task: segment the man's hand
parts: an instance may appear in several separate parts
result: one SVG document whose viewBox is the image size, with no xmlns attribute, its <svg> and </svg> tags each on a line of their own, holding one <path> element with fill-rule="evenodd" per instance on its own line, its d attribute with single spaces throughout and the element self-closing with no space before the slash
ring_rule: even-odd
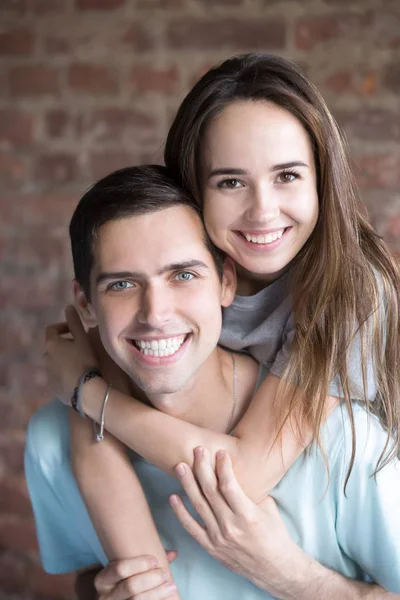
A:
<svg viewBox="0 0 400 600">
<path fill-rule="evenodd" d="M 257 505 L 247 497 L 237 482 L 229 455 L 224 451 L 217 453 L 215 473 L 210 463 L 207 449 L 195 449 L 194 474 L 187 464 L 178 465 L 176 471 L 191 503 L 203 521 L 204 527 L 190 515 L 180 498 L 174 494 L 170 499 L 172 508 L 183 526 L 216 560 L 248 579 L 273 596 L 286 600 L 343 600 L 396 598 L 378 586 L 348 579 L 318 563 L 297 546 L 290 536 L 273 499 L 269 497 Z M 178 472 L 182 465 L 185 472 Z"/>
<path fill-rule="evenodd" d="M 236 480 L 229 455 L 225 452 L 218 452 L 216 458 L 216 474 L 211 466 L 207 449 L 195 449 L 194 474 L 188 465 L 181 463 L 177 468 L 177 473 L 191 503 L 195 508 L 204 523 L 204 528 L 191 516 L 178 496 L 171 496 L 171 506 L 184 528 L 203 546 L 205 550 L 225 566 L 250 580 L 259 587 L 278 597 L 283 597 L 280 589 L 281 577 L 286 573 L 291 574 L 291 562 L 300 550 L 292 540 L 284 524 L 273 499 L 268 497 L 258 506 L 246 496 Z M 180 474 L 178 469 L 183 466 L 185 470 L 184 474 Z"/>
<path fill-rule="evenodd" d="M 107 565 L 95 578 L 94 584 L 100 600 L 158 600 L 172 597 L 179 599 L 175 584 L 171 583 L 169 571 L 158 568 L 155 559 L 149 556 L 135 557 L 137 558 L 116 560 Z M 176 552 L 167 552 L 168 562 L 172 562 L 177 556 Z"/>
<path fill-rule="evenodd" d="M 54 395 L 66 405 L 70 407 L 72 394 L 81 376 L 86 369 L 97 366 L 98 362 L 87 335 L 84 330 L 77 312 L 74 307 L 68 306 L 66 312 L 66 322 L 51 325 L 46 328 L 46 350 L 45 354 L 51 390 Z"/>
</svg>

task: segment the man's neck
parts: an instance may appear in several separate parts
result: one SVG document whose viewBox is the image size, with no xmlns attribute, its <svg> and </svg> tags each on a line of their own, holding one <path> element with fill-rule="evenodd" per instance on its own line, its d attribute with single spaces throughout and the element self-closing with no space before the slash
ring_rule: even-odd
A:
<svg viewBox="0 0 400 600">
<path fill-rule="evenodd" d="M 196 425 L 217 431 L 226 431 L 229 425 L 233 404 L 233 365 L 231 353 L 227 351 L 217 347 L 203 364 L 192 379 L 180 390 L 171 394 L 152 394 L 148 395 L 149 402 L 167 414 Z"/>
</svg>

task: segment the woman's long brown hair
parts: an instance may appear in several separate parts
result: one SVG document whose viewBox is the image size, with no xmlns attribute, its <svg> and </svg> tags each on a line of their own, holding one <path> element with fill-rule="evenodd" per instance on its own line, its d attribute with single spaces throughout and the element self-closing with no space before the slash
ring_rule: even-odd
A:
<svg viewBox="0 0 400 600">
<path fill-rule="evenodd" d="M 280 402 L 278 415 L 281 426 L 294 413 L 311 428 L 314 441 L 321 445 L 320 435 L 330 383 L 335 374 L 339 375 L 352 430 L 352 453 L 345 488 L 354 463 L 356 444 L 351 388 L 347 357 L 356 335 L 361 347 L 361 369 L 364 385 L 363 401 L 367 410 L 377 415 L 388 434 L 386 445 L 377 461 L 376 472 L 400 453 L 400 277 L 399 268 L 387 247 L 368 222 L 349 163 L 344 137 L 318 91 L 295 64 L 276 56 L 265 54 L 249 54 L 229 59 L 205 74 L 185 98 L 172 125 L 166 142 L 165 163 L 179 183 L 190 192 L 201 207 L 201 144 L 206 127 L 229 103 L 240 101 L 269 101 L 285 109 L 297 117 L 308 133 L 312 144 L 316 168 L 319 203 L 319 218 L 313 233 L 294 261 L 291 291 L 295 316 L 296 330 L 292 353 L 277 398 L 287 398 L 285 403 Z M 368 398 L 367 373 L 372 363 L 377 389 L 375 399 Z"/>
</svg>

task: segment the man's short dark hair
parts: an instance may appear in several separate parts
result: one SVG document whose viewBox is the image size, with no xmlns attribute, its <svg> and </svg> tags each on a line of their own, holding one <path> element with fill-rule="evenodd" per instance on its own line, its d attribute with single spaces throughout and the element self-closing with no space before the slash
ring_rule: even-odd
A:
<svg viewBox="0 0 400 600">
<path fill-rule="evenodd" d="M 202 218 L 193 200 L 173 181 L 166 168 L 160 165 L 144 165 L 120 169 L 106 176 L 93 185 L 82 197 L 75 210 L 71 220 L 69 229 L 75 277 L 85 294 L 90 301 L 90 277 L 94 259 L 93 248 L 98 229 L 108 222 L 158 211 L 177 205 L 187 206 Z M 214 246 L 204 229 L 204 241 L 214 260 L 219 276 L 222 276 L 224 256 L 222 252 Z"/>
</svg>

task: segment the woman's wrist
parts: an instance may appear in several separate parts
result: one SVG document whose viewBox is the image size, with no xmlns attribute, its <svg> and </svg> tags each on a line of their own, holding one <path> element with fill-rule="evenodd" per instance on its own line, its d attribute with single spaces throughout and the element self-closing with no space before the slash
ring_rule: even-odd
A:
<svg viewBox="0 0 400 600">
<path fill-rule="evenodd" d="M 107 391 L 108 385 L 101 377 L 97 376 L 88 381 L 83 385 L 81 395 L 81 401 L 83 412 L 90 418 L 98 423 L 100 420 L 104 398 Z"/>
</svg>

